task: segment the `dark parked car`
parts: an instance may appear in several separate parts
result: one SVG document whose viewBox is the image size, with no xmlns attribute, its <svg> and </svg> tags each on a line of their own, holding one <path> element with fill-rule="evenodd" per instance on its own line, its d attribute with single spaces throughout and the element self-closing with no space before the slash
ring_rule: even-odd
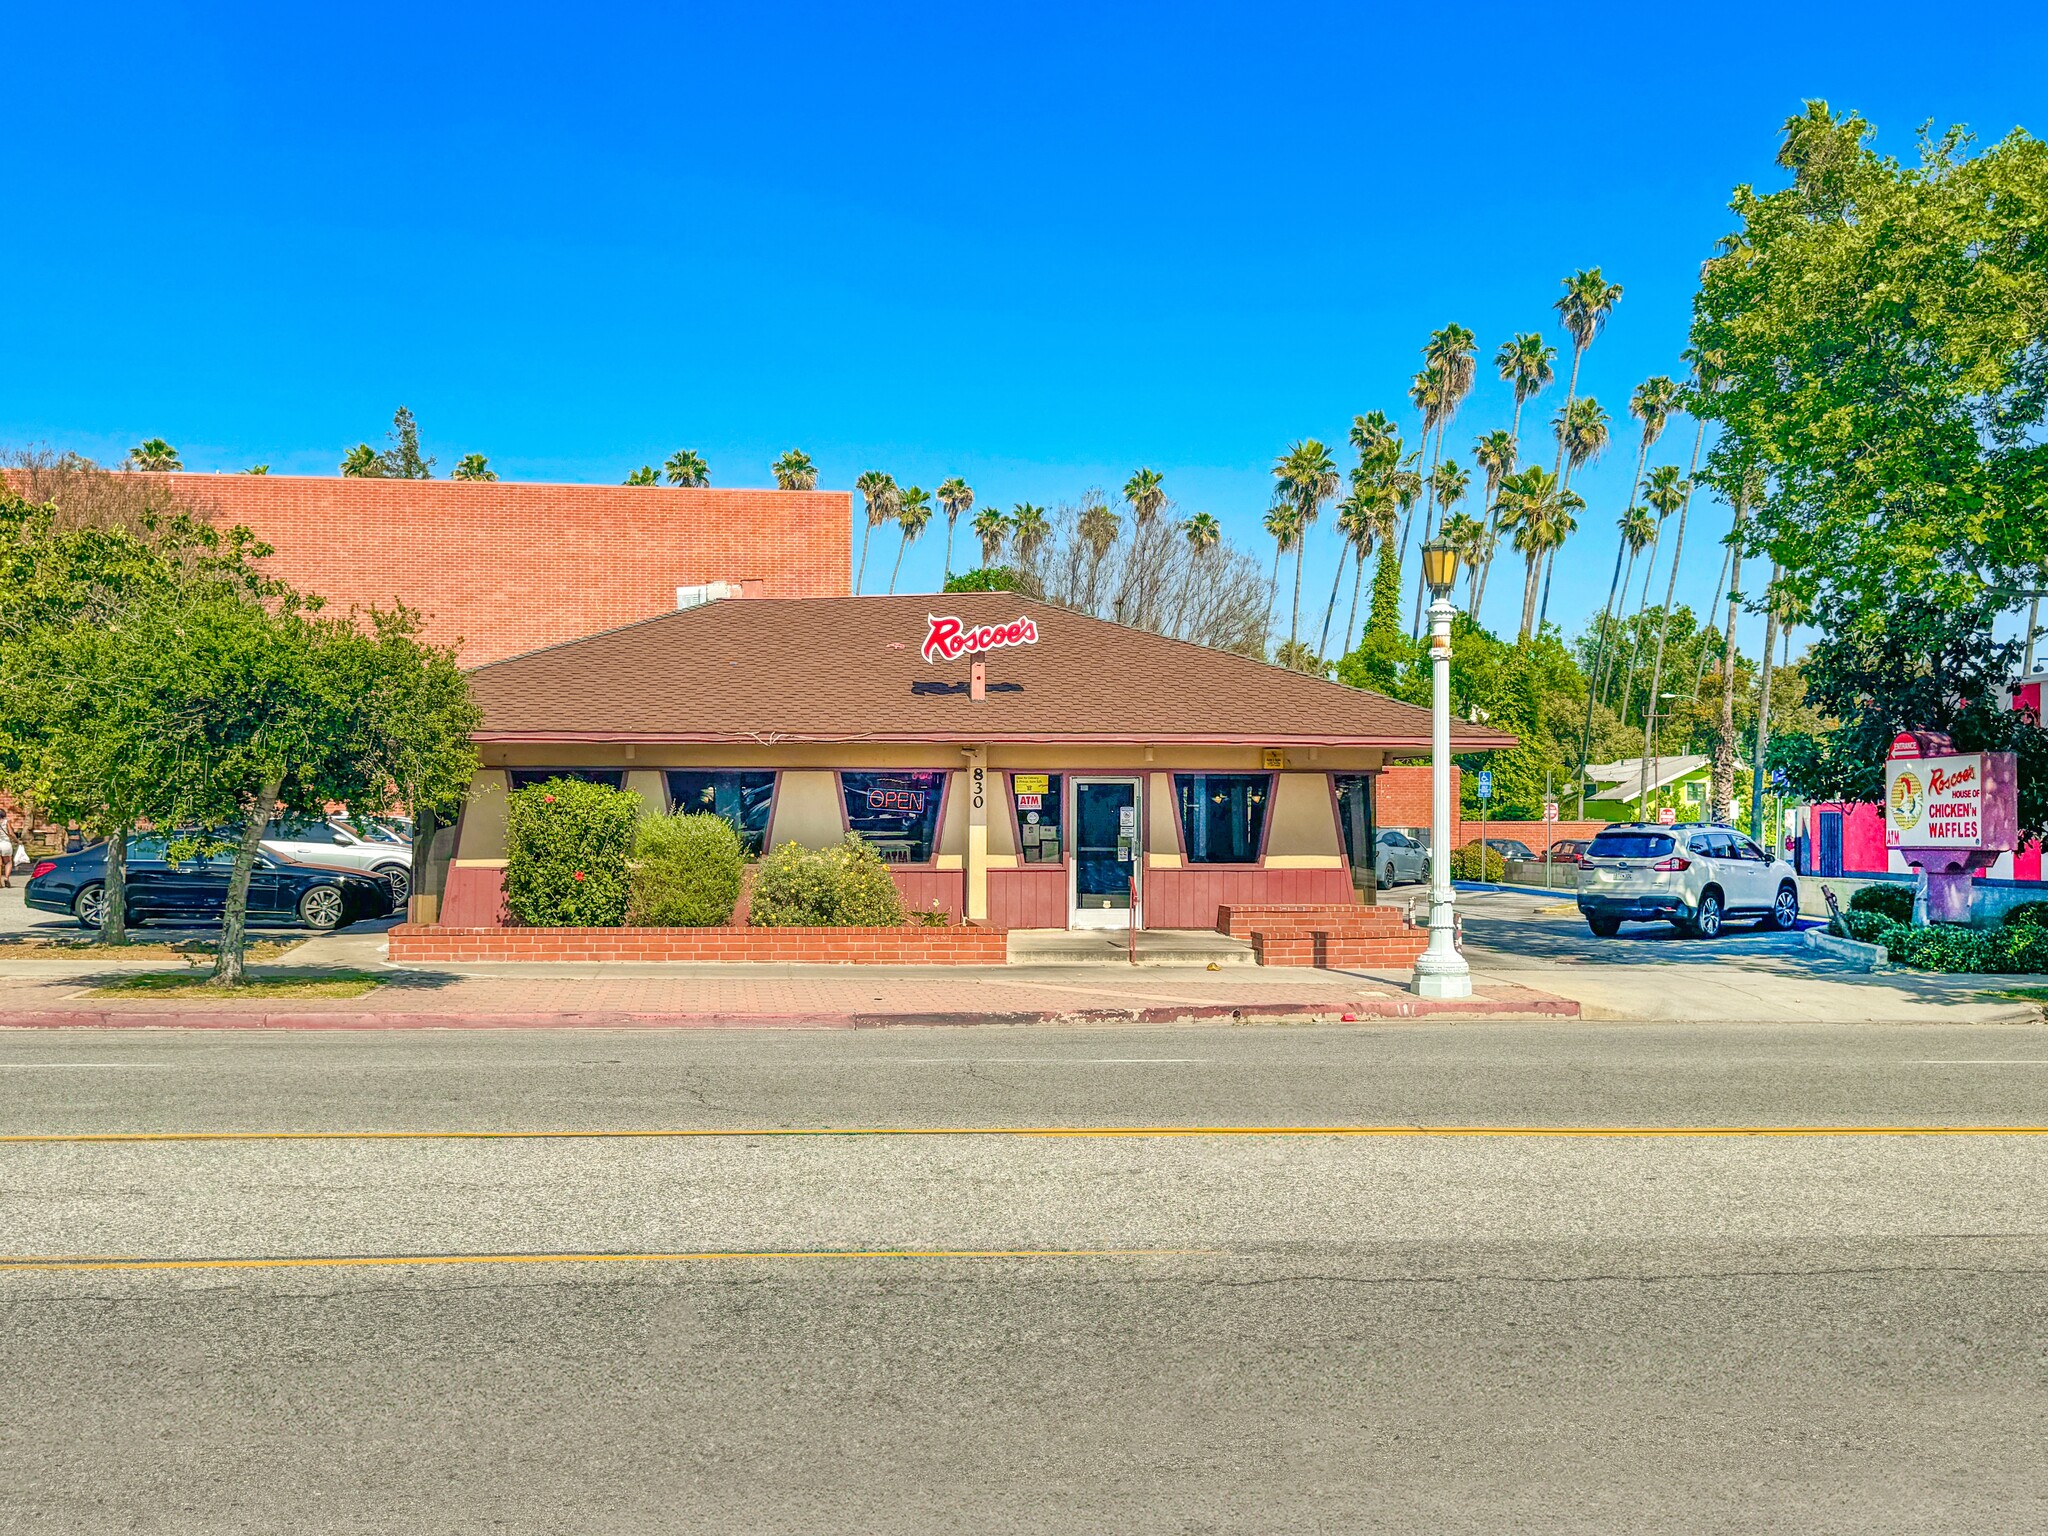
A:
<svg viewBox="0 0 2048 1536">
<path fill-rule="evenodd" d="M 1591 845 L 1591 840 L 1578 838 L 1566 838 L 1557 840 L 1550 845 L 1549 856 L 1554 863 L 1576 863 L 1585 853 Z"/>
<path fill-rule="evenodd" d="M 1484 839 L 1486 846 L 1507 859 L 1526 861 L 1536 860 L 1540 858 L 1524 843 L 1517 839 L 1493 837 Z"/>
<path fill-rule="evenodd" d="M 271 853 L 260 854 L 249 881 L 248 911 L 251 922 L 294 923 L 324 931 L 392 914 L 393 891 L 382 877 L 314 867 Z M 218 920 L 224 913 L 232 859 L 228 853 L 172 864 L 161 838 L 136 837 L 128 843 L 126 901 L 128 923 L 162 919 L 201 923 Z M 105 916 L 106 844 L 36 862 L 24 896 L 29 908 L 74 916 L 84 928 L 100 928 Z"/>
</svg>

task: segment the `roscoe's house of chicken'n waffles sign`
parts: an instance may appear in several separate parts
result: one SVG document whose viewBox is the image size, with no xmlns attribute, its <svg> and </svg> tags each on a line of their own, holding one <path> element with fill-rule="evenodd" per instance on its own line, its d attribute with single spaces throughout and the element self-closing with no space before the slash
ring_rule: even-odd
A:
<svg viewBox="0 0 2048 1536">
<path fill-rule="evenodd" d="M 928 631 L 921 648 L 923 659 L 928 663 L 953 660 L 965 653 L 976 653 L 999 648 L 1037 644 L 1038 634 L 1034 621 L 1026 616 L 1005 624 L 969 627 L 959 617 L 928 615 Z"/>
</svg>

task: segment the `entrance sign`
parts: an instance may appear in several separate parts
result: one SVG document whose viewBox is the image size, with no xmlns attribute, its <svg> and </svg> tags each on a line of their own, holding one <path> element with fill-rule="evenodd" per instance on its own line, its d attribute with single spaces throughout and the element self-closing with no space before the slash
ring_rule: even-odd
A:
<svg viewBox="0 0 2048 1536">
<path fill-rule="evenodd" d="M 1049 774 L 1014 774 L 1013 779 L 1013 787 L 1019 795 L 1028 794 L 1041 795 L 1050 791 Z"/>
<path fill-rule="evenodd" d="M 1885 774 L 1885 840 L 1887 848 L 1923 848 L 1964 850 L 2009 849 L 2017 844 L 2015 780 L 2002 762 L 2009 754 L 1968 753 L 1937 757 L 1893 758 L 1887 762 Z"/>
<path fill-rule="evenodd" d="M 927 664 L 942 660 L 951 661 L 966 653 L 977 653 L 997 648 L 1035 644 L 1039 638 L 1035 622 L 1026 616 L 1007 624 L 970 628 L 957 616 L 928 615 L 928 631 L 920 650 Z"/>
</svg>

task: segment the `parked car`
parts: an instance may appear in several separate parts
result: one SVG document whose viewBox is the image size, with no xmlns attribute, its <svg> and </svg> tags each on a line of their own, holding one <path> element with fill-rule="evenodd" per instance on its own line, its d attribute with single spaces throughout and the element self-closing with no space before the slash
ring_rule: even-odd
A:
<svg viewBox="0 0 2048 1536">
<path fill-rule="evenodd" d="M 364 821 L 359 829 L 345 817 L 329 818 L 296 818 L 269 823 L 261 845 L 265 850 L 308 865 L 373 873 L 390 885 L 395 905 L 402 907 L 410 896 L 412 850 L 408 842 L 400 840 L 396 831 L 382 825 L 381 819 Z"/>
<path fill-rule="evenodd" d="M 1548 851 L 1548 856 L 1553 863 L 1576 863 L 1584 855 L 1591 845 L 1591 840 L 1579 838 L 1565 838 L 1553 841 Z"/>
<path fill-rule="evenodd" d="M 1419 882 L 1428 879 L 1429 863 L 1429 850 L 1407 833 L 1395 828 L 1383 828 L 1377 832 L 1375 840 L 1375 868 L 1378 886 L 1391 887 L 1404 881 Z"/>
<path fill-rule="evenodd" d="M 1541 858 L 1524 843 L 1519 840 L 1510 838 L 1487 838 L 1483 840 L 1486 846 L 1507 859 L 1516 860 L 1532 860 Z"/>
<path fill-rule="evenodd" d="M 395 905 L 391 887 L 383 877 L 311 866 L 272 852 L 259 853 L 250 881 L 247 911 L 252 922 L 299 924 L 323 932 L 392 914 Z M 129 924 L 161 918 L 200 923 L 218 920 L 224 913 L 233 855 L 226 853 L 174 863 L 167 859 L 164 838 L 134 836 L 127 844 L 126 909 Z M 83 928 L 98 929 L 105 921 L 106 844 L 41 860 L 33 866 L 24 896 L 28 908 L 74 916 Z"/>
<path fill-rule="evenodd" d="M 1668 921 L 1689 937 L 1717 937 L 1728 917 L 1758 917 L 1765 927 L 1781 931 L 1795 928 L 1800 904 L 1793 868 L 1732 828 L 1711 824 L 1661 825 L 1640 823 L 1616 825 L 1597 834 L 1580 863 L 1578 905 L 1595 936 L 1614 937 L 1623 921 Z"/>
</svg>

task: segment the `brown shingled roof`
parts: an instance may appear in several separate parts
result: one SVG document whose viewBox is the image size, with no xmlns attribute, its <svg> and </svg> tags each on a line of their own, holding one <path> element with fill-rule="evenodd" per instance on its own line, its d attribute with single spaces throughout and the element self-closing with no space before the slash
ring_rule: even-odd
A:
<svg viewBox="0 0 2048 1536">
<path fill-rule="evenodd" d="M 482 666 L 469 674 L 484 721 L 478 739 L 490 741 L 1022 741 L 1353 745 L 1427 751 L 1431 716 L 1423 708 L 1225 653 L 1091 618 L 1009 592 L 909 596 L 718 601 Z M 919 651 L 932 613 L 957 615 L 971 626 L 1033 618 L 1039 643 L 987 653 L 988 697 L 968 698 L 969 659 L 926 664 Z M 1453 721 L 1453 749 L 1467 751 L 1513 746 L 1513 736 Z"/>
</svg>

